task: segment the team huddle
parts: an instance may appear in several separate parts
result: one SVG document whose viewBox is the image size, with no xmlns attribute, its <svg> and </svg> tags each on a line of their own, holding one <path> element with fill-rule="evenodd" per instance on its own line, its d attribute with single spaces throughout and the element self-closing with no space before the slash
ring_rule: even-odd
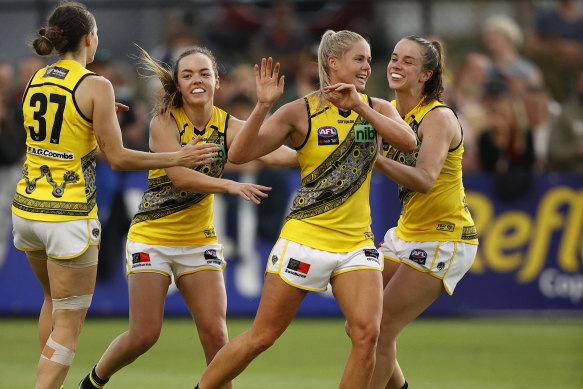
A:
<svg viewBox="0 0 583 389">
<path fill-rule="evenodd" d="M 114 170 L 149 170 L 147 188 L 128 232 L 126 256 L 130 308 L 129 329 L 113 340 L 90 372 L 80 382 L 78 388 L 103 388 L 117 371 L 135 360 L 155 344 L 161 332 L 166 294 L 173 279 L 193 317 L 208 366 L 194 388 L 233 388 L 233 380 L 287 329 L 308 291 L 325 291 L 329 284 L 345 318 L 351 349 L 339 384 L 340 388 L 408 388 L 408 384 L 396 358 L 396 339 L 405 326 L 421 314 L 444 290 L 450 294 L 472 264 L 479 244 L 476 229 L 467 207 L 462 180 L 463 131 L 453 110 L 441 103 L 443 59 L 440 43 L 413 36 L 401 39 L 394 48 L 387 69 L 388 84 L 397 97 L 391 102 L 363 94 L 370 72 L 371 53 L 368 41 L 354 31 L 325 31 L 318 48 L 319 89 L 271 111 L 284 90 L 284 77 L 276 60 L 264 57 L 255 68 L 257 103 L 249 117 L 242 121 L 214 105 L 214 95 L 220 84 L 214 55 L 205 47 L 192 47 L 182 52 L 171 66 L 164 66 L 142 49 L 140 63 L 162 82 L 164 92 L 149 126 L 149 153 L 124 148 L 116 112 L 129 108 L 116 103 L 111 82 L 85 68 L 93 59 L 99 42 L 95 17 L 81 3 L 71 2 L 56 6 L 31 46 L 38 55 L 59 54 L 59 61 L 35 72 L 23 96 L 24 128 L 27 132 L 27 155 L 16 190 L 12 210 L 14 245 L 24 252 L 45 293 L 38 328 L 41 353 L 37 371 L 36 389 L 60 389 L 73 361 L 76 346 L 95 287 L 101 228 L 97 216 L 95 175 L 96 153 L 101 152 Z M 222 272 L 226 263 L 212 220 L 213 193 L 228 193 L 259 204 L 272 188 L 220 178 L 227 162 L 239 164 L 258 159 L 273 166 L 299 166 L 302 180 L 266 264 L 262 295 L 254 321 L 247 331 L 229 341 L 226 322 L 227 297 Z M 372 233 L 369 200 L 371 174 L 375 167 L 398 184 L 402 211 L 397 226 L 389 229 L 377 247 Z"/>
</svg>

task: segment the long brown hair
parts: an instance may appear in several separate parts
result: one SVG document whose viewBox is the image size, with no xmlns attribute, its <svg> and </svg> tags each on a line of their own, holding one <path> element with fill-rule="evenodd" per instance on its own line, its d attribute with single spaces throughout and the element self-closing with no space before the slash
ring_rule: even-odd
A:
<svg viewBox="0 0 583 389">
<path fill-rule="evenodd" d="M 204 47 L 194 46 L 182 52 L 172 66 L 151 57 L 148 52 L 136 44 L 141 53 L 138 59 L 139 74 L 143 77 L 148 78 L 158 78 L 162 84 L 164 93 L 160 101 L 157 102 L 154 108 L 154 113 L 160 115 L 165 114 L 170 112 L 172 108 L 178 108 L 182 106 L 182 95 L 177 86 L 178 72 L 178 68 L 181 60 L 185 57 L 197 53 L 207 56 L 211 61 L 215 78 L 218 77 L 218 72 L 216 59 L 210 50 Z M 141 72 L 146 71 L 146 73 Z"/>
</svg>

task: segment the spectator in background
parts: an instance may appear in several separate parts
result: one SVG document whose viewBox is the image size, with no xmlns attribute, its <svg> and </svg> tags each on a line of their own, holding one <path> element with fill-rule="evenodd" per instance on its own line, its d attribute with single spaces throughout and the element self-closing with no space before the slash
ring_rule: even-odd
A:
<svg viewBox="0 0 583 389">
<path fill-rule="evenodd" d="M 578 74 L 576 85 L 576 91 L 572 94 L 571 98 L 564 103 L 562 112 L 554 121 L 552 125 L 551 135 L 549 139 L 549 147 L 548 151 L 549 169 L 558 171 L 567 172 L 583 173 L 583 69 L 581 69 Z"/>
<path fill-rule="evenodd" d="M 24 154 L 26 134 L 18 120 L 13 108 L 10 103 L 10 96 L 12 92 L 12 85 L 14 74 L 14 68 L 8 61 L 0 59 L 0 184 L 0 266 L 3 261 L 11 228 L 11 205 L 15 190 L 16 184 L 20 176 L 22 165 L 20 163 Z"/>
<path fill-rule="evenodd" d="M 253 54 L 253 60 L 255 61 L 259 58 L 272 56 L 276 57 L 280 60 L 281 68 L 281 73 L 286 76 L 286 84 L 295 83 L 294 76 L 300 66 L 302 55 L 308 49 L 312 42 L 311 38 L 307 30 L 298 17 L 296 11 L 294 2 L 287 0 L 278 0 L 273 2 L 270 6 L 268 14 L 264 17 L 264 24 L 262 29 L 256 33 L 252 40 L 251 47 Z"/>
<path fill-rule="evenodd" d="M 14 76 L 14 69 L 12 65 L 4 58 L 0 58 L 0 94 L 6 96 L 10 96 L 12 89 L 13 82 Z"/>
<path fill-rule="evenodd" d="M 523 101 L 509 94 L 506 84 L 495 81 L 491 81 L 486 89 L 485 103 L 490 121 L 488 126 L 481 134 L 479 138 L 479 156 L 481 165 L 484 171 L 492 174 L 496 191 L 501 198 L 507 200 L 514 200 L 527 192 L 530 188 L 535 165 L 535 158 L 533 138 L 533 134 L 528 125 Z"/>
<path fill-rule="evenodd" d="M 524 104 L 526 118 L 529 126 L 533 132 L 533 142 L 537 171 L 545 171 L 547 168 L 548 149 L 552 124 L 555 117 L 560 114 L 561 108 L 560 104 L 550 97 L 546 87 L 531 85 L 526 85 L 522 97 Z"/>
<path fill-rule="evenodd" d="M 522 56 L 519 51 L 523 44 L 524 39 L 522 30 L 514 20 L 506 16 L 500 15 L 496 15 L 486 20 L 483 26 L 482 35 L 483 43 L 490 56 L 493 65 L 490 79 L 496 80 L 501 78 L 508 83 L 509 92 L 512 94 L 518 94 L 522 93 L 522 87 L 526 85 L 543 86 L 543 81 L 542 74 L 539 68 L 530 61 Z"/>
<path fill-rule="evenodd" d="M 555 2 L 555 7 L 551 9 L 540 9 L 535 16 L 534 29 L 527 42 L 527 51 L 542 68 L 546 82 L 554 98 L 561 102 L 568 98 L 573 91 L 577 70 L 583 66 L 583 13 L 577 0 L 560 0 Z"/>
<path fill-rule="evenodd" d="M 302 54 L 298 68 L 293 76 L 294 82 L 286 87 L 281 99 L 275 102 L 274 109 L 277 109 L 288 102 L 305 96 L 314 91 L 319 89 L 319 79 L 317 59 L 317 52 L 313 52 L 311 51 L 306 51 Z"/>
<path fill-rule="evenodd" d="M 491 60 L 483 53 L 473 51 L 465 53 L 455 69 L 453 81 L 449 85 L 445 84 L 444 102 L 456 111 L 464 133 L 464 156 L 462 162 L 463 172 L 479 170 L 477 144 L 480 130 L 484 128 L 488 120 L 486 111 L 482 101 L 486 84 L 491 73 L 492 65 Z"/>
<path fill-rule="evenodd" d="M 225 70 L 220 76 L 221 87 L 217 92 L 215 99 L 215 104 L 220 107 L 224 108 L 231 104 L 235 96 L 243 97 L 251 100 L 254 106 L 256 98 L 255 93 L 255 78 L 253 68 L 247 64 L 241 64 Z M 243 112 L 244 115 L 248 115 L 250 112 Z M 246 116 L 241 117 L 245 118 Z"/>
</svg>

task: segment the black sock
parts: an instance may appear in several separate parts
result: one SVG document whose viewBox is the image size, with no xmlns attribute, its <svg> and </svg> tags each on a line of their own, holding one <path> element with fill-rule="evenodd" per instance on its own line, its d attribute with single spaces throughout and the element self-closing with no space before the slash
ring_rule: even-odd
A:
<svg viewBox="0 0 583 389">
<path fill-rule="evenodd" d="M 409 386 L 406 380 L 404 384 L 400 389 L 408 389 Z"/>
<path fill-rule="evenodd" d="M 92 370 L 90 379 L 95 382 L 98 386 L 102 388 L 109 380 L 110 379 L 102 379 L 97 375 L 96 370 L 96 365 Z"/>
</svg>

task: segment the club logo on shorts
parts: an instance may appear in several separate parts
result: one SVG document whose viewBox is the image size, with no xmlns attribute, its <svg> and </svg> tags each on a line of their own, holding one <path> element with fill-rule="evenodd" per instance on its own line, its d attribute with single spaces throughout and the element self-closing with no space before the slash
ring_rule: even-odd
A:
<svg viewBox="0 0 583 389">
<path fill-rule="evenodd" d="M 219 258 L 218 254 L 216 249 L 206 249 L 204 253 L 204 257 L 207 262 L 207 264 L 212 264 L 221 265 L 223 264 L 222 259 Z"/>
<path fill-rule="evenodd" d="M 218 257 L 217 253 L 215 249 L 207 249 L 209 250 L 205 250 L 204 254 L 204 258 L 207 260 L 212 259 L 217 259 Z"/>
<path fill-rule="evenodd" d="M 311 265 L 308 263 L 302 262 L 292 258 L 290 258 L 289 262 L 286 269 L 285 268 L 285 272 L 302 278 L 306 278 L 306 276 L 309 271 Z"/>
<path fill-rule="evenodd" d="M 363 249 L 364 253 L 368 261 L 373 261 L 377 263 L 381 263 L 379 261 L 379 252 L 375 249 Z"/>
<path fill-rule="evenodd" d="M 137 253 L 133 253 L 132 256 L 132 264 L 136 267 L 151 266 L 150 261 L 150 257 L 148 253 L 143 252 L 139 252 Z"/>
<path fill-rule="evenodd" d="M 334 144 L 339 145 L 338 132 L 336 128 L 331 126 L 320 127 L 317 131 L 318 137 L 318 145 L 330 145 Z"/>
<path fill-rule="evenodd" d="M 411 251 L 409 259 L 421 265 L 425 265 L 427 257 L 427 255 L 426 251 L 419 249 L 415 249 Z"/>
<path fill-rule="evenodd" d="M 444 262 L 439 262 L 437 265 L 437 269 L 440 271 L 444 269 L 445 267 L 445 266 Z"/>
<path fill-rule="evenodd" d="M 92 231 L 92 235 L 97 238 L 99 236 L 100 232 L 101 231 L 97 228 L 94 228 Z"/>
<path fill-rule="evenodd" d="M 273 265 L 275 265 L 276 264 L 278 260 L 278 256 L 277 255 L 273 255 L 271 259 Z"/>
</svg>

